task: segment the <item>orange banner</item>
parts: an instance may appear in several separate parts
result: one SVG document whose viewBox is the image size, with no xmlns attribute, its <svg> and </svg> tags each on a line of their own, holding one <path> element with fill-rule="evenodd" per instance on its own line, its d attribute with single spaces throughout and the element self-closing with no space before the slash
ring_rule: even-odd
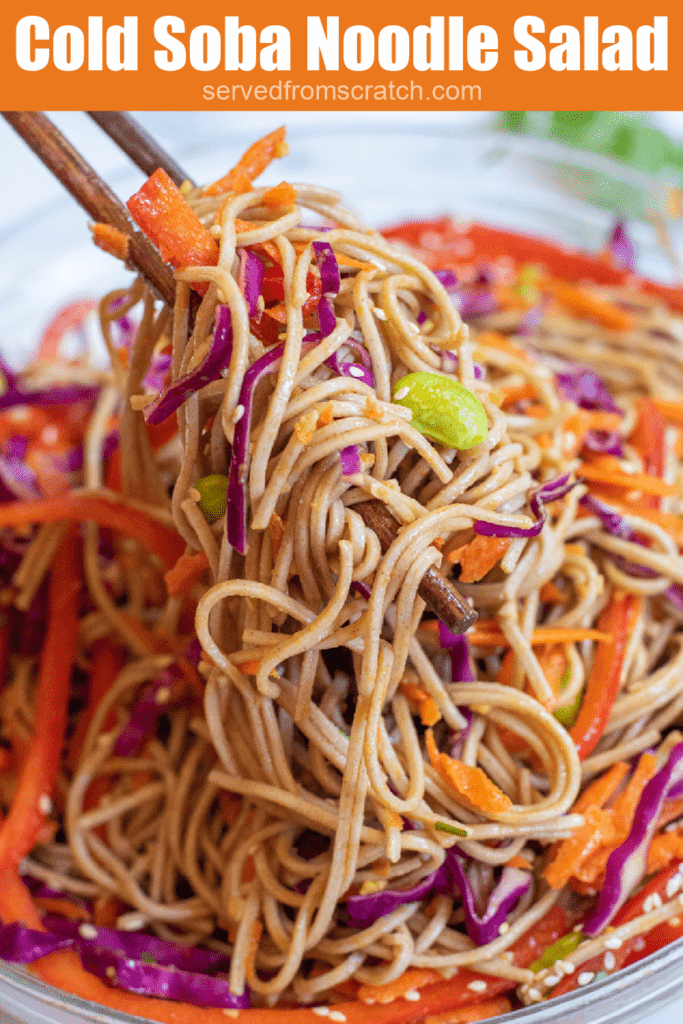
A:
<svg viewBox="0 0 683 1024">
<path fill-rule="evenodd" d="M 645 6 L 616 0 L 562 5 L 546 0 L 496 0 L 476 7 L 353 0 L 323 8 L 299 4 L 290 6 L 271 0 L 235 8 L 213 2 L 187 6 L 156 0 L 136 10 L 131 4 L 96 5 L 88 0 L 65 0 L 60 5 L 37 0 L 19 9 L 8 3 L 1 16 L 0 57 L 3 74 L 3 106 L 8 109 L 62 108 L 193 109 L 320 109 L 404 110 L 529 109 L 675 109 L 681 105 L 683 10 L 669 0 Z"/>
</svg>

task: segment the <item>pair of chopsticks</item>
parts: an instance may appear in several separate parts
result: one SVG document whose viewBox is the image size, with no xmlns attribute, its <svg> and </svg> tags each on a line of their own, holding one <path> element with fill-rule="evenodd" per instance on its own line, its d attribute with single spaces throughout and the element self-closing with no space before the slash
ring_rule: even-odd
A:
<svg viewBox="0 0 683 1024">
<path fill-rule="evenodd" d="M 129 262 L 149 283 L 157 295 L 172 308 L 174 304 L 175 284 L 173 273 L 146 236 L 134 225 L 125 206 L 43 112 L 3 112 L 3 116 L 90 216 L 95 221 L 108 223 L 129 237 Z M 189 179 L 181 167 L 157 143 L 131 115 L 123 112 L 88 112 L 90 116 L 148 177 L 161 166 L 178 186 Z M 418 592 L 432 612 L 454 633 L 464 633 L 478 617 L 450 580 L 433 567 L 424 573 Z M 373 499 L 355 506 L 367 526 L 377 534 L 384 552 L 397 536 L 400 524 L 382 502 Z"/>
</svg>

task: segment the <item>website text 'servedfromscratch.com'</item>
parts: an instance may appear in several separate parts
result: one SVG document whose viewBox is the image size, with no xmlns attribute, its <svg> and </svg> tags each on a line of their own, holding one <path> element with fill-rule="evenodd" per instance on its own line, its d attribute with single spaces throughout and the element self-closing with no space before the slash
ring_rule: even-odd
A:
<svg viewBox="0 0 683 1024">
<path fill-rule="evenodd" d="M 359 102 L 423 102 L 432 100 L 436 102 L 482 102 L 481 87 L 477 84 L 436 84 L 430 88 L 425 88 L 419 83 L 414 82 L 397 84 L 392 81 L 387 83 L 325 84 L 301 84 L 286 80 L 279 80 L 269 85 L 247 85 L 240 83 L 223 84 L 216 86 L 209 84 L 203 86 L 202 97 L 205 102 L 244 103 L 255 101 L 259 103 L 268 102 L 300 102 L 304 104 L 314 103 Z"/>
</svg>

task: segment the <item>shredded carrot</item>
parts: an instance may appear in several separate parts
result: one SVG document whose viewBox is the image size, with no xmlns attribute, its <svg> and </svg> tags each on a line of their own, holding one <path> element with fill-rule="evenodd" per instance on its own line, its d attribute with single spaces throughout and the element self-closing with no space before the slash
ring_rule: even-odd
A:
<svg viewBox="0 0 683 1024">
<path fill-rule="evenodd" d="M 406 682 L 402 682 L 399 687 L 400 690 L 410 703 L 416 706 L 419 712 L 422 724 L 426 726 L 434 726 L 442 717 L 440 709 L 434 699 L 424 690 L 419 686 L 415 684 Z"/>
<path fill-rule="evenodd" d="M 383 985 L 362 984 L 358 990 L 357 997 L 360 1001 L 378 1003 L 389 1003 L 404 996 L 411 990 L 418 990 L 428 985 L 443 981 L 443 975 L 434 969 L 424 968 L 408 968 L 401 976 L 393 981 Z"/>
<path fill-rule="evenodd" d="M 545 868 L 544 877 L 553 890 L 562 888 L 575 873 L 580 864 L 601 846 L 612 842 L 615 836 L 615 832 L 612 815 L 607 811 L 593 805 L 587 808 L 584 814 L 584 824 L 575 830 L 571 836 L 560 844 L 555 856 Z"/>
<path fill-rule="evenodd" d="M 577 799 L 572 808 L 572 813 L 583 814 L 590 806 L 603 807 L 612 797 L 628 773 L 629 767 L 627 763 L 620 761 L 612 765 L 609 769 L 590 784 Z"/>
<path fill-rule="evenodd" d="M 678 831 L 664 833 L 654 836 L 648 850 L 646 874 L 657 872 L 665 868 L 674 860 L 683 860 L 683 835 Z"/>
<path fill-rule="evenodd" d="M 246 675 L 256 675 L 260 665 L 260 659 L 253 659 L 240 662 L 238 665 L 239 670 Z"/>
<path fill-rule="evenodd" d="M 653 398 L 652 401 L 664 418 L 670 423 L 683 428 L 683 403 L 674 401 L 657 398 Z"/>
<path fill-rule="evenodd" d="M 177 597 L 181 596 L 191 589 L 194 584 L 198 582 L 209 566 L 207 555 L 203 552 L 182 555 L 171 569 L 167 571 L 164 577 L 169 597 Z"/>
<path fill-rule="evenodd" d="M 296 201 L 296 192 L 292 185 L 285 181 L 268 190 L 264 195 L 262 201 L 264 205 L 274 208 L 284 206 L 292 206 Z"/>
<path fill-rule="evenodd" d="M 464 583 L 477 582 L 483 578 L 501 559 L 510 545 L 510 538 L 489 537 L 482 535 L 476 535 L 473 540 L 449 553 L 447 557 L 451 564 L 457 563 L 461 565 L 460 581 Z"/>
<path fill-rule="evenodd" d="M 235 191 L 235 185 L 240 185 L 239 191 L 244 191 L 243 184 L 246 178 L 250 183 L 266 169 L 273 159 L 285 156 L 289 152 L 285 138 L 285 127 L 281 127 L 258 140 L 244 153 L 236 165 L 225 176 L 209 185 L 204 187 L 203 194 L 211 196 L 218 195 L 224 192 Z"/>
<path fill-rule="evenodd" d="M 317 425 L 318 429 L 328 425 L 333 421 L 333 406 L 331 402 L 325 405 L 318 415 Z"/>
<path fill-rule="evenodd" d="M 567 603 L 568 599 L 568 595 L 561 591 L 557 585 L 551 581 L 547 581 L 541 588 L 539 594 L 541 601 L 548 604 L 558 604 L 563 605 Z"/>
<path fill-rule="evenodd" d="M 533 871 L 533 864 L 525 858 L 519 855 L 515 855 L 506 862 L 507 866 L 529 871 Z"/>
<path fill-rule="evenodd" d="M 669 496 L 678 494 L 677 487 L 657 477 L 642 473 L 627 473 L 623 471 L 617 458 L 612 456 L 599 456 L 591 461 L 582 463 L 576 470 L 576 475 L 584 479 L 612 487 L 661 496 Z"/>
<path fill-rule="evenodd" d="M 93 919 L 95 924 L 102 927 L 112 928 L 116 928 L 118 917 L 128 909 L 127 905 L 122 901 L 116 897 L 110 896 L 104 896 L 96 899 L 93 905 Z"/>
<path fill-rule="evenodd" d="M 482 332 L 476 339 L 476 346 L 492 348 L 500 350 L 528 364 L 534 365 L 535 361 L 530 354 L 518 346 L 512 343 L 504 336 L 496 332 Z"/>
<path fill-rule="evenodd" d="M 616 498 L 610 498 L 608 503 L 619 511 L 638 516 L 661 527 L 668 534 L 672 537 L 679 546 L 683 546 L 683 517 L 673 513 L 664 512 L 659 509 L 645 506 L 642 501 L 627 503 Z M 589 515 L 588 511 L 579 506 L 579 515 Z"/>
<path fill-rule="evenodd" d="M 91 922 L 92 916 L 85 907 L 75 903 L 65 898 L 61 898 L 41 896 L 35 896 L 34 901 L 35 905 L 41 910 L 45 912 L 54 914 L 79 922 Z"/>
<path fill-rule="evenodd" d="M 563 428 L 564 433 L 563 444 L 563 453 L 566 459 L 574 458 L 582 448 L 590 431 L 619 432 L 622 424 L 622 418 L 619 414 L 607 412 L 600 410 L 589 410 L 579 409 L 564 421 Z"/>
<path fill-rule="evenodd" d="M 530 641 L 533 647 L 548 643 L 572 643 L 588 640 L 598 641 L 607 643 L 611 642 L 611 635 L 603 631 L 592 629 L 556 627 L 540 627 L 533 631 Z M 480 646 L 510 646 L 495 620 L 479 620 L 467 635 L 470 643 Z"/>
<path fill-rule="evenodd" d="M 594 320 L 607 329 L 622 330 L 629 330 L 633 325 L 633 319 L 631 315 L 621 309 L 613 303 L 594 294 L 586 289 L 558 279 L 553 279 L 544 283 L 544 287 L 551 292 L 557 302 L 570 312 L 580 317 Z"/>
<path fill-rule="evenodd" d="M 455 791 L 463 804 L 472 810 L 487 813 L 503 812 L 513 805 L 511 799 L 491 781 L 481 768 L 468 765 L 439 751 L 434 740 L 432 730 L 428 728 L 425 735 L 427 750 L 432 764 L 445 783 Z"/>
<path fill-rule="evenodd" d="M 100 222 L 89 224 L 94 243 L 103 250 L 121 261 L 126 262 L 128 258 L 130 237 L 111 225 Z"/>
<path fill-rule="evenodd" d="M 441 1014 L 425 1016 L 423 1024 L 468 1024 L 511 1012 L 513 1003 L 507 998 L 502 996 L 497 998 L 461 1007 Z"/>
<path fill-rule="evenodd" d="M 560 694 L 560 686 L 563 675 L 568 665 L 568 658 L 564 646 L 555 644 L 551 644 L 538 653 L 537 659 L 542 670 L 556 697 Z"/>
<path fill-rule="evenodd" d="M 497 389 L 500 399 L 500 404 L 501 408 L 505 409 L 517 402 L 529 399 L 533 399 L 537 397 L 536 387 L 530 382 L 525 382 L 524 384 Z"/>
<path fill-rule="evenodd" d="M 683 815 L 683 798 L 673 798 L 665 801 L 658 819 L 658 825 L 660 828 L 669 823 L 676 820 Z"/>
</svg>

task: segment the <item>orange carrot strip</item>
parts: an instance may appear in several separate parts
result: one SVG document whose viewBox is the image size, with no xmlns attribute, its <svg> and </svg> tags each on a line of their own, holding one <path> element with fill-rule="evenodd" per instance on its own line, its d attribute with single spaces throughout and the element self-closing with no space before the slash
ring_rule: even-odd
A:
<svg viewBox="0 0 683 1024">
<path fill-rule="evenodd" d="M 533 399 L 537 397 L 537 391 L 535 386 L 529 382 L 523 383 L 525 384 L 498 389 L 501 400 L 501 408 L 505 409 L 516 402 L 528 399 Z"/>
<path fill-rule="evenodd" d="M 408 700 L 418 708 L 422 724 L 428 726 L 433 726 L 440 720 L 442 716 L 437 704 L 431 696 L 418 685 L 410 683 L 402 683 L 398 686 L 400 690 Z"/>
<path fill-rule="evenodd" d="M 478 582 L 498 563 L 508 549 L 510 542 L 509 538 L 488 537 L 483 535 L 476 535 L 474 539 L 466 544 L 450 552 L 447 557 L 451 564 L 457 563 L 461 565 L 460 579 L 463 583 Z"/>
<path fill-rule="evenodd" d="M 404 997 L 406 992 L 413 990 L 419 990 L 425 986 L 443 981 L 443 975 L 434 969 L 424 968 L 408 968 L 400 977 L 389 983 L 382 985 L 362 984 L 358 990 L 357 997 L 360 1001 L 379 1003 L 389 1003 L 398 998 Z"/>
<path fill-rule="evenodd" d="M 572 808 L 572 813 L 583 814 L 591 806 L 603 807 L 614 794 L 629 771 L 629 765 L 625 762 L 616 762 L 602 775 L 595 780 L 580 794 Z"/>
<path fill-rule="evenodd" d="M 260 659 L 253 659 L 241 662 L 237 666 L 242 673 L 246 675 L 256 675 L 260 665 Z"/>
<path fill-rule="evenodd" d="M 296 201 L 296 191 L 290 183 L 283 181 L 278 185 L 268 190 L 264 195 L 262 201 L 264 205 L 274 208 L 284 206 L 292 206 Z"/>
<path fill-rule="evenodd" d="M 589 410 L 579 409 L 564 421 L 563 428 L 564 433 L 563 444 L 563 455 L 568 459 L 575 457 L 584 445 L 587 435 L 592 431 L 604 431 L 617 432 L 621 429 L 622 418 L 619 414 L 606 412 L 599 410 Z"/>
<path fill-rule="evenodd" d="M 121 261 L 126 262 L 128 258 L 129 245 L 130 241 L 129 236 L 120 231 L 116 228 L 108 224 L 98 222 L 90 225 L 90 230 L 95 244 L 103 250 Z"/>
<path fill-rule="evenodd" d="M 659 871 L 666 867 L 674 860 L 683 860 L 683 836 L 678 831 L 658 834 L 652 840 L 648 850 L 647 867 L 647 874 Z"/>
<path fill-rule="evenodd" d="M 611 639 L 611 635 L 605 631 L 579 628 L 549 627 L 540 627 L 533 631 L 530 641 L 533 647 L 548 643 L 572 643 L 587 640 L 599 641 L 609 643 Z M 497 629 L 497 622 L 490 620 L 480 620 L 467 635 L 470 643 L 480 646 L 510 646 L 503 633 Z"/>
<path fill-rule="evenodd" d="M 479 767 L 471 766 L 438 751 L 433 736 L 432 730 L 428 728 L 426 732 L 426 746 L 432 765 L 447 785 L 455 791 L 462 802 L 470 809 L 486 813 L 491 812 L 495 813 L 507 810 L 512 804 L 510 798 L 497 787 Z"/>
<path fill-rule="evenodd" d="M 203 552 L 182 555 L 171 569 L 167 571 L 164 577 L 169 597 L 178 597 L 189 591 L 194 584 L 198 582 L 209 566 L 207 555 Z"/>
<path fill-rule="evenodd" d="M 133 538 L 146 548 L 159 556 L 168 567 L 172 566 L 183 552 L 184 542 L 177 533 L 153 519 L 144 512 L 123 502 L 101 495 L 71 493 L 50 499 L 0 504 L 0 527 L 19 527 L 27 524 L 53 522 L 61 520 L 82 521 L 91 520 Z"/>
<path fill-rule="evenodd" d="M 286 156 L 288 149 L 285 139 L 286 129 L 281 127 L 258 140 L 244 153 L 238 162 L 226 175 L 209 185 L 204 187 L 203 193 L 210 196 L 218 195 L 224 192 L 235 191 L 235 184 L 244 182 L 245 178 L 251 182 L 265 170 L 274 158 Z"/>
<path fill-rule="evenodd" d="M 0 827 L 0 877 L 16 867 L 20 861 L 32 848 L 50 811 L 52 793 L 62 751 L 67 720 L 72 668 L 77 646 L 81 597 L 80 546 L 75 530 L 71 528 L 56 553 L 50 577 L 48 623 L 41 657 L 40 670 L 35 700 L 34 734 L 30 740 L 8 816 Z"/>
<path fill-rule="evenodd" d="M 586 289 L 558 279 L 554 279 L 543 284 L 553 295 L 557 302 L 571 312 L 583 318 L 588 318 L 596 321 L 602 326 L 608 329 L 621 330 L 629 330 L 633 325 L 633 319 L 631 315 L 617 307 L 614 303 L 595 295 Z"/>
<path fill-rule="evenodd" d="M 532 871 L 534 866 L 525 858 L 519 855 L 515 855 L 506 862 L 506 866 Z"/>
<path fill-rule="evenodd" d="M 593 805 L 584 812 L 584 824 L 575 830 L 571 837 L 561 843 L 553 860 L 547 865 L 543 874 L 545 879 L 552 888 L 561 889 L 575 873 L 579 865 L 592 853 L 604 844 L 612 842 L 616 834 L 611 813 Z"/>
<path fill-rule="evenodd" d="M 121 646 L 115 643 L 107 636 L 93 643 L 88 687 L 87 705 L 80 713 L 76 728 L 70 740 L 67 758 L 68 767 L 74 772 L 79 762 L 86 736 L 97 708 L 125 663 L 125 653 Z M 113 727 L 116 723 L 116 714 L 112 711 L 103 725 L 105 730 Z"/>
<path fill-rule="evenodd" d="M 54 914 L 80 922 L 90 922 L 92 919 L 91 915 L 86 908 L 81 906 L 66 899 L 36 896 L 34 900 L 35 905 L 41 910 L 45 912 Z"/>
<path fill-rule="evenodd" d="M 440 1014 L 427 1016 L 424 1020 L 424 1024 L 473 1024 L 478 1021 L 504 1014 L 511 1011 L 512 1005 L 509 999 L 505 997 L 499 997 L 494 999 L 463 1007 Z"/>
<path fill-rule="evenodd" d="M 650 399 L 665 419 L 676 426 L 683 427 L 683 403 L 657 398 Z"/>
<path fill-rule="evenodd" d="M 504 336 L 496 332 L 483 332 L 476 339 L 476 346 L 494 348 L 502 351 L 528 364 L 534 365 L 535 361 L 530 354 L 518 346 L 512 343 Z"/>
<path fill-rule="evenodd" d="M 638 491 L 648 494 L 664 496 L 676 495 L 678 491 L 676 486 L 656 477 L 641 473 L 626 473 L 620 467 L 617 459 L 609 456 L 602 456 L 589 463 L 584 462 L 576 469 L 576 475 L 586 480 L 604 484 L 610 487 L 624 488 L 629 491 Z"/>
<path fill-rule="evenodd" d="M 542 602 L 550 604 L 566 604 L 569 596 L 562 591 L 551 581 L 547 581 L 540 589 L 539 595 Z"/>
<path fill-rule="evenodd" d="M 179 189 L 164 170 L 159 168 L 152 174 L 139 191 L 132 196 L 126 204 L 133 218 L 159 250 L 162 258 L 177 269 L 195 266 L 214 266 L 218 263 L 219 248 L 213 237 L 203 225 L 185 199 Z M 205 294 L 209 284 L 205 282 L 195 282 L 192 287 L 201 294 Z"/>
</svg>

